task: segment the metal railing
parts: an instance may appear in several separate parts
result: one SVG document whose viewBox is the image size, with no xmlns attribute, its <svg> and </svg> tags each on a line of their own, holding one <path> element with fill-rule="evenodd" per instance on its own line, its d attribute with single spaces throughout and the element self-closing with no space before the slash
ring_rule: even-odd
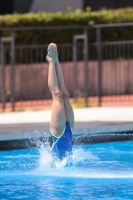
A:
<svg viewBox="0 0 133 200">
<path fill-rule="evenodd" d="M 84 44 L 85 46 L 81 42 L 77 44 L 77 56 L 76 60 L 77 64 L 76 67 L 77 75 L 75 76 L 74 66 L 73 61 L 73 52 L 74 44 L 58 44 L 58 48 L 60 61 L 61 65 L 67 88 L 71 98 L 75 94 L 79 97 L 85 97 L 85 102 L 89 103 L 88 102 L 91 97 L 97 97 L 97 101 L 99 106 L 100 106 L 105 97 L 109 96 L 108 101 L 112 101 L 112 96 L 114 101 L 123 100 L 123 95 L 126 95 L 126 101 L 133 101 L 133 86 L 133 41 L 121 41 L 101 42 L 101 29 L 110 27 L 133 26 L 133 23 L 126 23 L 122 24 L 120 23 L 118 24 L 105 24 L 89 26 L 72 26 L 50 27 L 27 27 L 5 28 L 1 28 L 0 31 L 4 31 L 5 30 L 11 32 L 13 34 L 18 31 L 41 30 L 68 29 L 79 29 L 83 30 L 83 34 L 88 40 L 88 45 Z M 47 51 L 47 45 L 15 45 L 15 61 L 14 74 L 15 78 L 13 78 L 9 79 L 10 69 L 10 59 L 9 46 L 4 46 L 4 50 L 0 48 L 1 56 L 4 52 L 5 58 L 5 89 L 5 93 L 4 95 L 2 91 L 2 87 L 1 78 L 0 83 L 0 98 L 2 103 L 2 96 L 5 95 L 5 99 L 9 103 L 11 100 L 11 94 L 13 90 L 10 86 L 13 79 L 15 79 L 15 101 L 39 100 L 52 98 L 48 90 L 47 80 L 48 66 L 45 60 L 45 58 Z M 88 34 L 90 28 L 96 28 L 96 43 L 89 43 L 89 39 Z M 85 70 L 83 70 L 85 63 L 88 59 L 88 64 L 86 64 Z M 87 50 L 88 54 L 84 58 L 84 54 Z M 88 88 L 86 93 L 85 91 L 87 87 Z M 87 81 L 86 83 L 85 78 Z M 1 75 L 2 78 L 2 72 Z"/>
</svg>

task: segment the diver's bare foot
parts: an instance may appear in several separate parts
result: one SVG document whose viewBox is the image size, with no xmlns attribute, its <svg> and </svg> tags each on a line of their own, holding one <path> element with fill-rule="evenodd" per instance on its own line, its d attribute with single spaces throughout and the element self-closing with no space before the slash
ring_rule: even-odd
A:
<svg viewBox="0 0 133 200">
<path fill-rule="evenodd" d="M 58 55 L 57 48 L 56 44 L 52 43 L 50 45 L 49 43 L 48 49 L 48 53 L 46 57 L 46 59 L 48 62 L 52 61 L 57 62 L 58 60 Z"/>
<path fill-rule="evenodd" d="M 47 55 L 46 57 L 46 61 L 51 62 L 53 61 L 53 59 Z"/>
</svg>

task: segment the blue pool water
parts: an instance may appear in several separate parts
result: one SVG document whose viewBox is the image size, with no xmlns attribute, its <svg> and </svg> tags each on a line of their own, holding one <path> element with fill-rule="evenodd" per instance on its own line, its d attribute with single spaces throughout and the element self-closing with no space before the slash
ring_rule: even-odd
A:
<svg viewBox="0 0 133 200">
<path fill-rule="evenodd" d="M 126 142 L 115 142 L 96 144 L 77 146 L 73 146 L 73 156 L 65 159 L 61 162 L 57 162 L 53 165 L 52 159 L 49 154 L 49 149 L 43 146 L 39 149 L 34 149 L 6 151 L 0 152 L 0 200 L 17 199 L 29 199 L 38 200 L 42 199 L 53 200 L 72 200 L 80 200 L 85 199 L 90 200 L 101 199 L 110 200 L 133 199 L 133 141 Z"/>
</svg>

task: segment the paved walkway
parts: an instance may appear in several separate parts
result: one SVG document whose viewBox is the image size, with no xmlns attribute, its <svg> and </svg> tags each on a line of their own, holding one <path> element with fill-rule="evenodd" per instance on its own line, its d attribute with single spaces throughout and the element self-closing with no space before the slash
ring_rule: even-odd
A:
<svg viewBox="0 0 133 200">
<path fill-rule="evenodd" d="M 87 130 L 87 132 L 93 132 L 117 130 L 133 130 L 133 107 L 100 107 L 94 107 L 92 108 L 84 108 L 74 109 L 75 119 L 75 134 L 82 133 Z M 37 134 L 36 131 L 41 131 L 41 130 L 45 131 L 45 132 L 49 130 L 49 125 L 51 112 L 50 110 L 46 110 L 44 111 L 27 111 L 23 112 L 5 113 L 1 113 L 0 116 L 0 140 L 4 140 L 6 137 L 6 140 L 11 139 L 18 137 L 20 138 L 25 137 L 27 137 L 28 132 L 25 134 L 21 133 L 25 131 L 32 131 L 32 136 Z M 17 133 L 17 136 L 13 135 Z"/>
</svg>

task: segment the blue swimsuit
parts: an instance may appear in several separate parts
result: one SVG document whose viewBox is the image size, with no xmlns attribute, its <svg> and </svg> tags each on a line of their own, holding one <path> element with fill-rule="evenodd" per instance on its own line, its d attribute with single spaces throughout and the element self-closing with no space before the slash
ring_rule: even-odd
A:
<svg viewBox="0 0 133 200">
<path fill-rule="evenodd" d="M 72 131 L 70 126 L 68 122 L 66 122 L 66 126 L 62 134 L 60 135 L 62 136 L 57 137 L 52 134 L 52 132 L 51 132 L 53 140 L 53 144 L 51 150 L 52 156 L 55 158 L 57 158 L 61 160 L 67 155 L 71 155 L 72 153 Z"/>
</svg>

